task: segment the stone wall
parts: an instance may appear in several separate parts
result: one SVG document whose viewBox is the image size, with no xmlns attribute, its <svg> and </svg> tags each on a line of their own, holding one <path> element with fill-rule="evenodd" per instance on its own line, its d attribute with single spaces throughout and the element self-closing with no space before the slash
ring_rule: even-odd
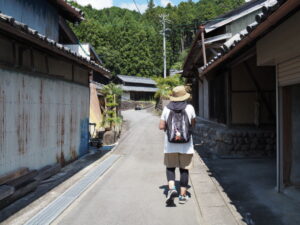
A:
<svg viewBox="0 0 300 225">
<path fill-rule="evenodd" d="M 221 157 L 259 157 L 274 156 L 276 153 L 276 137 L 275 128 L 264 128 L 228 127 L 224 125 L 204 120 L 200 118 L 197 118 L 197 122 L 194 131 L 193 138 L 196 149 L 203 152 Z"/>
<path fill-rule="evenodd" d="M 140 101 L 134 101 L 128 100 L 130 101 L 121 101 L 121 107 L 120 107 L 122 111 L 131 109 L 135 109 L 136 106 L 141 106 L 141 109 L 145 109 L 153 106 L 154 104 L 152 102 Z"/>
</svg>

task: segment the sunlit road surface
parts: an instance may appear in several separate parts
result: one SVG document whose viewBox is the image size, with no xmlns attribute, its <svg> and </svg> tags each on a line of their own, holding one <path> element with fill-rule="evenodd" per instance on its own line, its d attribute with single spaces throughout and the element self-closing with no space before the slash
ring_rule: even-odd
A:
<svg viewBox="0 0 300 225">
<path fill-rule="evenodd" d="M 91 224 L 112 225 L 161 225 L 194 225 L 199 224 L 200 216 L 192 188 L 188 189 L 192 197 L 184 206 L 179 204 L 176 198 L 174 207 L 166 207 L 165 202 L 165 190 L 166 186 L 165 168 L 163 164 L 163 135 L 162 131 L 158 130 L 159 117 L 145 111 L 131 111 L 123 112 L 124 119 L 129 123 L 129 130 L 124 134 L 120 141 L 119 145 L 113 154 L 121 154 L 121 158 L 101 177 L 51 224 L 72 225 L 87 225 Z"/>
</svg>

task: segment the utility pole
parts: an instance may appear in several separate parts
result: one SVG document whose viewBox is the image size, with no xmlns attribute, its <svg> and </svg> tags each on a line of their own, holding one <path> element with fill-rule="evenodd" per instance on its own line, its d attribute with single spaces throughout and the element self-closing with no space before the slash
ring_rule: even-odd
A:
<svg viewBox="0 0 300 225">
<path fill-rule="evenodd" d="M 164 68 L 164 78 L 166 78 L 167 71 L 166 58 L 166 22 L 168 22 L 168 18 L 167 20 L 168 15 L 164 14 L 160 15 L 160 16 L 163 27 L 162 33 L 163 37 L 163 52 Z"/>
</svg>

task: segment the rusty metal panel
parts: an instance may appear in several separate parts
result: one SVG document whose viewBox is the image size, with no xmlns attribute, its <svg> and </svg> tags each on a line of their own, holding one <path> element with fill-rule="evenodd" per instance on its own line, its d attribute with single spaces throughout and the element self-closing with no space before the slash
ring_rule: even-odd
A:
<svg viewBox="0 0 300 225">
<path fill-rule="evenodd" d="M 0 69 L 0 171 L 0 175 L 21 167 L 28 167 L 31 169 L 36 169 L 46 165 L 58 162 L 63 164 L 74 159 L 87 152 L 88 142 L 89 104 L 89 88 L 84 86 L 64 81 L 33 76 Z"/>
</svg>

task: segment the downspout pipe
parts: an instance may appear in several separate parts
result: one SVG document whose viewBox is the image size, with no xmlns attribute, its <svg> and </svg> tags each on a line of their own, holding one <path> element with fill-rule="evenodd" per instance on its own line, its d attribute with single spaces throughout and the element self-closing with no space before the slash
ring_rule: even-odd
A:
<svg viewBox="0 0 300 225">
<path fill-rule="evenodd" d="M 205 29 L 204 25 L 201 25 L 199 28 L 199 29 L 201 33 L 201 40 L 202 46 L 203 60 L 205 66 L 207 63 L 206 50 L 205 46 L 205 42 L 204 35 Z"/>
</svg>

